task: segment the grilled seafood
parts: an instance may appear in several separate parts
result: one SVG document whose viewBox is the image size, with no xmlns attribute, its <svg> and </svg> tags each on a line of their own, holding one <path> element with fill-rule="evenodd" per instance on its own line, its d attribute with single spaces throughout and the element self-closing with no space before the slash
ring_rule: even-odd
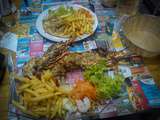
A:
<svg viewBox="0 0 160 120">
<path fill-rule="evenodd" d="M 79 53 L 72 53 L 68 52 L 68 47 L 72 44 L 75 39 L 73 38 L 63 43 L 58 43 L 55 45 L 50 46 L 46 53 L 41 57 L 43 58 L 35 58 L 31 59 L 28 63 L 27 62 L 23 68 L 23 70 L 24 76 L 28 76 L 34 75 L 40 78 L 41 74 L 43 71 L 48 69 L 52 70 L 53 73 L 55 77 L 61 77 L 60 76 L 64 77 L 68 71 L 79 68 L 84 69 L 88 66 L 95 64 L 101 60 L 106 58 L 101 57 L 98 53 L 91 52 Z M 61 78 L 57 78 L 59 79 Z"/>
<path fill-rule="evenodd" d="M 98 63 L 101 60 L 106 58 L 104 58 L 100 57 L 99 54 L 93 52 L 77 53 L 72 53 L 66 52 L 61 55 L 61 59 L 59 59 L 55 62 L 53 62 L 49 64 L 47 64 L 47 61 L 43 61 L 43 65 L 42 63 L 40 67 L 40 59 L 35 58 L 33 59 L 25 65 L 24 70 L 24 72 L 27 76 L 32 75 L 40 76 L 40 75 L 43 70 L 50 69 L 51 69 L 55 77 L 63 77 L 67 74 L 66 73 L 70 71 L 70 70 L 79 69 L 79 68 L 84 69 L 88 66 Z M 60 79 L 62 78 L 58 78 L 56 79 Z M 42 58 L 43 60 L 43 57 Z M 48 65 L 48 68 L 47 67 Z"/>
<path fill-rule="evenodd" d="M 63 43 L 57 43 L 55 46 L 55 44 L 49 47 L 47 51 L 42 57 L 43 58 L 32 58 L 29 62 L 25 64 L 23 68 L 23 72 L 25 76 L 38 75 L 44 70 L 48 69 L 53 67 L 56 62 L 63 58 L 63 57 L 67 52 L 69 46 L 74 42 L 75 38 L 71 38 L 71 39 Z"/>
</svg>

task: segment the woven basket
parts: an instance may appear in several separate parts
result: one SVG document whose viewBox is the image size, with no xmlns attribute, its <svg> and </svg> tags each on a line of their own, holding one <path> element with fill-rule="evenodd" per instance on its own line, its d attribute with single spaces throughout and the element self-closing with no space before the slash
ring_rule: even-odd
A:
<svg viewBox="0 0 160 120">
<path fill-rule="evenodd" d="M 144 57 L 151 57 L 156 56 L 160 54 L 160 17 L 157 17 L 149 15 L 134 15 L 136 16 L 129 17 L 126 21 L 122 23 L 122 28 L 124 32 L 125 37 L 126 37 L 125 41 L 126 47 L 128 47 L 130 51 L 138 54 L 143 56 Z"/>
</svg>

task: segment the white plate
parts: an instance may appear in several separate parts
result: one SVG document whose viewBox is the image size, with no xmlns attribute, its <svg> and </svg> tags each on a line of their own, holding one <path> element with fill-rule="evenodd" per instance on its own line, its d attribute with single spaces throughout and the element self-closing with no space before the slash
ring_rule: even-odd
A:
<svg viewBox="0 0 160 120">
<path fill-rule="evenodd" d="M 63 37 L 59 37 L 51 35 L 45 32 L 43 28 L 43 21 L 46 17 L 47 19 L 49 9 L 50 10 L 54 10 L 58 9 L 60 5 L 57 6 L 54 6 L 46 10 L 39 15 L 36 22 L 36 27 L 39 33 L 44 37 L 52 41 L 58 42 L 65 41 L 66 41 L 70 38 Z M 71 4 L 66 6 L 73 7 L 74 9 L 78 9 L 82 8 L 88 11 L 89 11 L 92 16 L 94 21 L 93 28 L 93 33 L 91 34 L 85 34 L 77 38 L 76 41 L 83 40 L 83 39 L 88 37 L 94 33 L 96 29 L 98 24 L 98 20 L 96 14 L 95 14 L 90 10 L 80 5 L 75 4 Z"/>
</svg>

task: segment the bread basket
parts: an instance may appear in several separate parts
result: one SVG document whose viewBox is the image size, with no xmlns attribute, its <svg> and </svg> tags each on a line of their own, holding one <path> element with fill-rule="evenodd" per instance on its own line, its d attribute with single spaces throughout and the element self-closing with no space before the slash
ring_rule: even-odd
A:
<svg viewBox="0 0 160 120">
<path fill-rule="evenodd" d="M 125 22 L 122 23 L 122 28 L 125 37 L 124 42 L 126 46 L 130 51 L 140 55 L 144 57 L 152 57 L 156 56 L 160 54 L 160 17 L 153 16 L 151 15 L 134 15 L 136 16 L 132 16 L 126 19 Z"/>
</svg>

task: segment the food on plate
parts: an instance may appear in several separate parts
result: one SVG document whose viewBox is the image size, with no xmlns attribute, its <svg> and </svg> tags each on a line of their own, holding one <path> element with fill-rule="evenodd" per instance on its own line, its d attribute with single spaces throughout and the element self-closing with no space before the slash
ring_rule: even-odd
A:
<svg viewBox="0 0 160 120">
<path fill-rule="evenodd" d="M 29 76 L 33 75 L 40 76 L 40 74 L 41 74 L 43 70 L 50 69 L 54 67 L 56 62 L 63 58 L 66 54 L 69 47 L 74 41 L 76 39 L 72 38 L 71 39 L 63 43 L 59 43 L 51 45 L 41 58 L 33 58 L 28 62 L 24 65 L 23 70 L 24 76 Z"/>
<path fill-rule="evenodd" d="M 41 77 L 41 79 L 38 79 L 38 78 L 34 76 L 30 76 L 29 78 L 24 77 L 16 77 L 16 80 L 19 80 L 20 82 L 17 87 L 17 92 L 20 98 L 20 100 L 19 102 L 15 101 L 13 101 L 13 105 L 14 105 L 20 109 L 21 109 L 22 112 L 29 114 L 33 116 L 43 117 L 47 117 L 48 119 L 52 119 L 56 117 L 61 117 L 65 116 L 66 111 L 63 106 L 63 99 L 67 97 L 68 96 L 66 92 L 61 88 L 58 87 L 55 80 L 53 75 L 52 75 L 51 71 L 45 71 Z M 24 80 L 26 81 L 23 81 Z"/>
<path fill-rule="evenodd" d="M 120 75 L 114 75 L 113 79 L 111 76 L 105 74 L 107 69 L 106 66 L 106 62 L 102 60 L 102 61 L 96 64 L 92 65 L 85 69 L 84 74 L 84 78 L 90 82 L 95 86 L 97 93 L 96 92 L 98 99 L 111 99 L 112 97 L 116 97 L 119 93 L 120 92 L 123 81 L 123 77 Z"/>
<path fill-rule="evenodd" d="M 96 102 L 103 99 L 110 99 L 114 97 L 117 97 L 121 90 L 121 86 L 123 82 L 123 76 L 116 74 L 112 77 L 106 74 L 108 69 L 106 67 L 108 63 L 107 59 L 101 56 L 97 53 L 92 51 L 81 53 L 76 53 L 68 52 L 68 47 L 74 42 L 75 38 L 70 39 L 70 40 L 63 43 L 58 43 L 55 45 L 50 46 L 48 50 L 44 54 L 41 58 L 34 58 L 24 65 L 23 72 L 23 77 L 16 77 L 14 78 L 20 82 L 17 82 L 17 93 L 19 96 L 19 101 L 14 101 L 13 99 L 13 104 L 23 112 L 31 115 L 37 117 L 46 117 L 49 119 L 60 118 L 64 118 L 68 112 L 70 114 L 79 112 L 84 113 L 93 110 Z M 70 72 L 77 69 L 81 69 L 83 74 L 84 80 L 79 80 L 74 84 L 68 85 L 65 79 L 68 72 Z"/>
<path fill-rule="evenodd" d="M 77 111 L 77 107 L 75 103 L 70 99 L 66 98 L 63 99 L 63 103 L 64 109 L 65 109 L 70 113 L 76 112 Z"/>
<path fill-rule="evenodd" d="M 72 7 L 68 6 L 63 6 L 63 5 L 58 8 L 59 9 L 53 10 L 49 10 L 48 12 L 48 16 L 47 18 L 43 20 L 43 25 L 45 32 L 46 32 L 51 35 L 55 36 L 64 37 L 71 37 L 75 36 L 78 37 L 83 35 L 84 34 L 91 34 L 93 31 L 93 22 L 94 24 L 93 18 L 89 11 L 85 10 L 84 8 L 80 8 L 76 9 Z"/>
<path fill-rule="evenodd" d="M 80 112 L 85 113 L 90 109 L 91 105 L 90 99 L 86 97 L 81 100 L 76 100 L 77 107 L 79 111 Z"/>
<path fill-rule="evenodd" d="M 49 51 L 46 52 L 42 58 L 35 58 L 31 59 L 28 63 L 27 62 L 23 69 L 23 72 L 25 76 L 35 75 L 36 76 L 40 76 L 40 73 L 41 75 L 43 70 L 51 69 L 55 77 L 60 76 L 64 77 L 66 74 L 68 72 L 75 69 L 79 68 L 84 69 L 91 65 L 97 64 L 99 61 L 104 60 L 105 62 L 105 59 L 101 57 L 96 53 L 92 52 L 78 53 L 70 53 L 65 51 L 63 52 L 65 53 L 57 54 L 58 57 L 55 57 L 53 53 Z M 63 50 L 65 49 L 61 49 Z M 59 53 L 58 51 L 57 53 Z"/>
<path fill-rule="evenodd" d="M 87 81 L 81 81 L 83 80 L 79 81 L 81 80 L 77 81 L 77 82 L 75 86 L 71 92 L 71 97 L 76 100 L 82 100 L 86 97 L 88 97 L 90 99 L 95 100 L 96 98 L 96 90 L 94 86 L 90 83 Z"/>
<path fill-rule="evenodd" d="M 58 43 L 55 45 L 50 46 L 48 49 L 41 58 L 33 58 L 23 66 L 23 72 L 24 76 L 29 76 L 34 75 L 38 77 L 40 76 L 43 70 L 47 70 L 49 69 L 53 71 L 55 77 L 58 76 L 62 76 L 66 75 L 66 71 L 67 72 L 74 69 L 79 68 L 86 69 L 84 68 L 90 65 L 95 64 L 100 60 L 106 58 L 104 58 L 100 56 L 96 53 L 92 52 L 78 53 L 71 53 L 67 51 L 69 46 L 72 44 L 75 39 L 73 38 L 63 43 Z"/>
</svg>

